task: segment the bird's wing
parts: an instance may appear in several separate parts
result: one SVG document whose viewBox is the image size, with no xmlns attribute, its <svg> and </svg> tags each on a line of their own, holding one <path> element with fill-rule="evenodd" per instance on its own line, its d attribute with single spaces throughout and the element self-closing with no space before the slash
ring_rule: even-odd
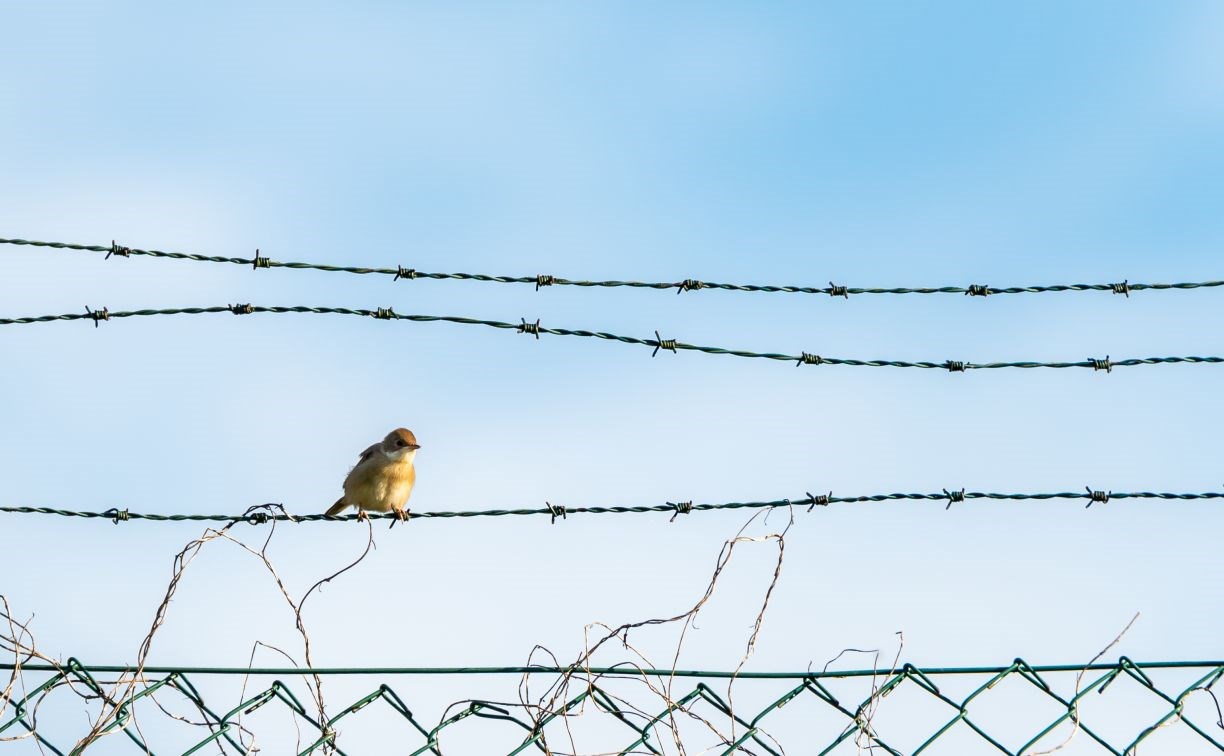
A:
<svg viewBox="0 0 1224 756">
<path fill-rule="evenodd" d="M 357 463 L 356 464 L 353 469 L 361 466 L 369 461 L 380 448 L 380 444 L 373 444 L 362 452 Z"/>
<path fill-rule="evenodd" d="M 350 470 L 346 476 L 344 486 L 346 491 L 351 481 L 357 479 L 371 471 L 378 461 L 378 452 L 380 448 L 380 444 L 374 444 L 362 452 L 357 462 Z"/>
</svg>

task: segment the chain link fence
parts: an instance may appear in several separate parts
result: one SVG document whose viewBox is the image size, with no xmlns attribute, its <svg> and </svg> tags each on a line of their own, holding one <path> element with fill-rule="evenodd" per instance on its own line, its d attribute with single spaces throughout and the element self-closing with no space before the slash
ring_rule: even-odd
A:
<svg viewBox="0 0 1224 756">
<path fill-rule="evenodd" d="M 1138 663 L 1123 657 L 1113 664 L 1034 666 L 1021 659 L 1001 668 L 922 668 L 907 664 L 888 669 L 770 673 L 547 667 L 372 669 L 318 669 L 309 672 L 349 680 L 347 703 L 319 720 L 299 682 L 304 669 L 146 667 L 137 680 L 126 667 L 90 667 L 73 658 L 62 665 L 0 665 L 12 676 L 0 704 L 0 751 L 74 754 L 105 741 L 111 752 L 154 753 L 383 753 L 721 754 L 854 753 L 1099 753 L 1211 754 L 1224 751 L 1224 727 L 1215 688 L 1224 673 L 1224 661 Z M 63 708 L 75 700 L 77 709 L 101 705 L 117 683 L 132 683 L 115 717 L 99 735 L 82 744 Z M 517 679 L 517 700 L 466 698 L 442 707 L 437 693 L 448 688 L 500 684 L 503 691 Z M 528 685 L 543 686 L 548 703 L 529 703 Z"/>
</svg>

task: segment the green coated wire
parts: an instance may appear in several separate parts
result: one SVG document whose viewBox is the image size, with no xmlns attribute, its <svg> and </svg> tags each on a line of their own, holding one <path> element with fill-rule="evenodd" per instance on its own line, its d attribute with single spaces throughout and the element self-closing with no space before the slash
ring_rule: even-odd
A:
<svg viewBox="0 0 1224 756">
<path fill-rule="evenodd" d="M 364 275 L 385 275 L 400 279 L 416 279 L 455 280 L 534 285 L 537 289 L 553 285 L 592 288 L 615 288 L 620 287 L 684 291 L 711 289 L 746 292 L 823 294 L 838 297 L 862 294 L 957 294 L 981 297 L 992 295 L 1078 291 L 1107 291 L 1128 296 L 1132 292 L 1151 290 L 1189 290 L 1224 286 L 1221 280 L 1174 283 L 1108 283 L 994 287 L 980 284 L 966 286 L 866 288 L 842 286 L 831 283 L 826 287 L 721 283 L 692 279 L 675 282 L 651 282 L 628 280 L 573 280 L 550 275 L 512 276 L 469 273 L 426 272 L 400 266 L 393 268 L 330 265 L 316 263 L 275 261 L 259 255 L 258 249 L 254 258 L 218 256 L 134 248 L 113 243 L 108 246 L 16 239 L 0 239 L 0 244 L 27 246 L 105 253 L 107 258 L 137 256 L 250 266 L 254 269 L 265 268 L 301 269 Z"/>
<path fill-rule="evenodd" d="M 133 317 L 141 317 L 227 313 L 246 315 L 256 313 L 293 314 L 333 314 L 415 322 L 443 322 L 466 325 L 475 325 L 533 335 L 538 339 L 540 334 L 582 337 L 652 348 L 655 356 L 660 351 L 694 351 L 699 353 L 771 360 L 804 365 L 830 365 L 932 369 L 960 372 L 985 369 L 1082 368 L 1110 372 L 1113 368 L 1161 364 L 1224 364 L 1224 356 L 1176 356 L 1133 358 L 1113 360 L 1109 357 L 1060 362 L 1024 361 L 977 363 L 949 360 L 941 361 L 865 360 L 829 357 L 803 352 L 798 355 L 772 352 L 762 352 L 689 344 L 673 339 L 664 339 L 656 332 L 654 339 L 625 336 L 605 332 L 541 326 L 539 321 L 529 322 L 523 319 L 518 323 L 462 317 L 395 313 L 392 308 L 360 309 L 336 307 L 280 306 L 259 306 L 248 304 L 219 306 L 147 309 L 124 311 L 86 308 L 86 312 L 9 318 L 0 318 L 0 326 L 22 325 L 60 321 L 92 320 L 96 328 L 101 322 Z"/>
<path fill-rule="evenodd" d="M 615 676 L 684 677 L 719 679 L 811 679 L 885 676 L 905 667 L 840 670 L 764 671 L 743 671 L 644 668 L 626 665 L 609 667 L 530 665 L 426 667 L 247 667 L 148 665 L 140 668 L 146 674 L 249 675 L 272 676 L 309 675 L 354 675 L 401 676 L 561 674 L 584 674 Z M 921 668 L 923 674 L 935 676 L 1000 674 L 1022 663 L 1027 671 L 1043 673 L 1116 670 L 1120 663 L 1027 665 L 1021 658 L 1005 666 L 962 666 Z M 1128 664 L 1140 669 L 1181 669 L 1223 667 L 1224 660 L 1132 662 Z M 0 671 L 58 672 L 63 668 L 54 664 L 0 662 Z M 86 665 L 74 659 L 62 666 L 75 664 L 96 674 L 119 674 L 133 672 L 132 665 Z"/>
<path fill-rule="evenodd" d="M 653 505 L 627 506 L 587 506 L 569 507 L 556 505 L 534 508 L 409 512 L 409 520 L 515 516 L 548 516 L 555 523 L 556 518 L 582 514 L 670 513 L 674 517 L 696 511 L 805 507 L 810 511 L 816 507 L 842 503 L 865 503 L 907 500 L 946 502 L 947 506 L 971 500 L 1028 501 L 1064 500 L 1087 500 L 1087 507 L 1115 500 L 1139 499 L 1146 500 L 1209 500 L 1224 499 L 1224 492 L 1179 493 L 1142 491 L 1120 492 L 1087 489 L 1083 492 L 1007 493 L 956 490 L 930 493 L 893 493 L 851 496 L 814 495 L 767 501 L 708 503 L 675 502 Z M 103 511 L 85 511 L 46 507 L 16 506 L 0 506 L 0 513 L 50 515 L 109 520 L 116 523 L 137 520 L 164 522 L 245 522 L 256 525 L 271 522 L 358 522 L 358 514 L 331 516 L 320 514 L 293 515 L 284 512 L 281 505 L 258 505 L 241 514 L 167 514 L 135 512 L 113 508 Z M 396 513 L 368 513 L 369 519 L 397 519 Z"/>
</svg>

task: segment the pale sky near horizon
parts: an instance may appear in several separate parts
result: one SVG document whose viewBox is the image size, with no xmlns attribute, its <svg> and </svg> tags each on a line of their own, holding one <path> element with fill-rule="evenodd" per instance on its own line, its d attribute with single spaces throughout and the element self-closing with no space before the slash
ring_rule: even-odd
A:
<svg viewBox="0 0 1224 756">
<path fill-rule="evenodd" d="M 74 242 L 337 264 L 576 278 L 873 286 L 1008 285 L 1219 280 L 1224 214 L 1224 6 L 1212 2 L 943 3 L 616 4 L 266 4 L 44 3 L 1 6 L 6 39 L 0 58 L 0 237 Z M 0 470 L 4 505 L 222 514 L 273 501 L 301 514 L 326 509 L 358 452 L 396 426 L 412 427 L 422 444 L 413 510 L 713 502 L 968 488 L 987 491 L 1219 491 L 1220 364 L 1115 369 L 939 371 L 809 366 L 690 353 L 650 355 L 650 348 L 469 327 L 322 316 L 220 314 L 0 327 Z M 904 632 L 903 660 L 930 666 L 1084 663 L 1141 614 L 1108 659 L 1222 659 L 1221 506 L 1213 501 L 1050 502 L 845 504 L 798 514 L 750 670 L 818 668 L 845 647 L 878 648 L 887 664 Z M 993 361 L 1224 354 L 1224 291 L 1055 293 L 1009 296 L 830 296 L 521 286 L 272 270 L 0 245 L 0 317 L 237 303 L 343 306 L 543 324 L 746 349 L 868 359 Z M 514 665 L 540 643 L 568 662 L 582 650 L 583 626 L 675 614 L 700 597 L 722 543 L 748 519 L 745 512 L 667 514 L 431 520 L 374 529 L 379 549 L 312 599 L 306 613 L 317 663 L 332 666 Z M 169 578 L 172 556 L 204 526 L 0 514 L 0 589 L 49 655 L 112 664 L 132 663 Z M 260 566 L 231 545 L 213 543 L 190 568 L 148 660 L 155 664 L 243 666 L 258 639 L 301 655 L 291 616 Z M 686 642 L 680 668 L 734 669 L 774 564 L 771 544 L 748 544 Z M 271 556 L 295 595 L 361 552 L 364 525 L 306 524 L 279 528 Z M 458 697 L 514 697 L 510 680 L 393 683 L 427 721 Z M 675 634 L 667 628 L 637 636 L 661 666 L 670 662 Z M 1172 728 L 1155 736 L 1149 754 L 1207 747 Z M 381 721 L 351 735 L 365 754 L 403 727 Z M 28 741 L 0 746 L 0 755 L 38 753 Z M 1191 711 L 1210 726 L 1209 700 L 1193 699 Z M 96 752 L 133 752 L 113 737 Z M 465 753 L 497 749 L 476 735 Z M 84 721 L 68 707 L 56 727 Z M 751 533 L 776 530 L 779 512 Z M 1063 753 L 1095 753 L 1086 740 Z"/>
</svg>

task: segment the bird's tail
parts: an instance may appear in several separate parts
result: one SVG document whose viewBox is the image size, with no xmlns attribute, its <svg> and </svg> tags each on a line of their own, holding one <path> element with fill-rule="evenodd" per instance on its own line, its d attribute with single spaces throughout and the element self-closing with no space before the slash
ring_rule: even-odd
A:
<svg viewBox="0 0 1224 756">
<path fill-rule="evenodd" d="M 348 506 L 348 504 L 342 495 L 325 513 L 326 516 L 336 516 L 343 512 Z"/>
</svg>

